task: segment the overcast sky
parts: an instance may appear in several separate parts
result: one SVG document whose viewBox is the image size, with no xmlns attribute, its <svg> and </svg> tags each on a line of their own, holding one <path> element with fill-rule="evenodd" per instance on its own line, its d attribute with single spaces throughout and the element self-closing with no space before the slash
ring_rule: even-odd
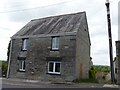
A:
<svg viewBox="0 0 120 90">
<path fill-rule="evenodd" d="M 93 62 L 93 64 L 98 65 L 110 65 L 109 61 L 109 57 L 108 34 L 107 23 L 106 8 L 105 4 L 106 0 L 0 0 L 0 43 L 1 41 L 0 48 L 0 60 L 6 60 L 7 58 L 7 49 L 10 38 L 13 34 L 14 34 L 30 21 L 32 19 L 36 19 L 44 17 L 58 15 L 86 11 L 88 24 L 90 34 L 91 44 L 91 55 Z M 112 30 L 113 48 L 113 52 L 114 58 L 116 54 L 115 41 L 118 40 L 118 1 L 120 0 L 110 0 L 111 26 Z"/>
</svg>

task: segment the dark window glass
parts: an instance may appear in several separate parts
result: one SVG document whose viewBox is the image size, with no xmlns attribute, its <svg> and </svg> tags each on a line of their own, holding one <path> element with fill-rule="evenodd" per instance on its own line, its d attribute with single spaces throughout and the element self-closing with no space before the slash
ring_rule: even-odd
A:
<svg viewBox="0 0 120 90">
<path fill-rule="evenodd" d="M 55 72 L 60 72 L 60 63 L 56 63 L 55 66 Z"/>
<path fill-rule="evenodd" d="M 25 70 L 25 61 L 23 61 L 23 70 Z"/>
<path fill-rule="evenodd" d="M 54 63 L 50 62 L 49 65 L 49 72 L 53 72 L 53 69 Z"/>
<path fill-rule="evenodd" d="M 115 68 L 115 72 L 117 75 L 117 68 Z"/>
</svg>

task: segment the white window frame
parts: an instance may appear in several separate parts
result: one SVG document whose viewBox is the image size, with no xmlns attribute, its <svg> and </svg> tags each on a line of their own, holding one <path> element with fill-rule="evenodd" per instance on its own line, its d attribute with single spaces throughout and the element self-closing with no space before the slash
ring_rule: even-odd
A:
<svg viewBox="0 0 120 90">
<path fill-rule="evenodd" d="M 25 61 L 26 60 L 20 60 L 19 64 L 20 62 L 19 71 L 25 71 L 24 67 Z M 21 63 L 22 61 L 22 65 Z"/>
<path fill-rule="evenodd" d="M 26 38 L 27 39 L 23 39 L 22 50 L 27 50 L 27 43 L 28 39 Z"/>
<path fill-rule="evenodd" d="M 55 36 L 57 37 L 52 37 L 52 50 L 59 50 L 59 37 Z"/>
<path fill-rule="evenodd" d="M 48 64 L 48 73 L 53 74 L 61 74 L 61 62 L 51 61 L 49 61 Z M 55 72 L 55 70 L 56 66 L 55 68 L 56 63 L 59 63 L 60 65 L 60 72 Z M 53 72 L 49 71 L 49 64 L 52 63 L 53 63 Z"/>
</svg>

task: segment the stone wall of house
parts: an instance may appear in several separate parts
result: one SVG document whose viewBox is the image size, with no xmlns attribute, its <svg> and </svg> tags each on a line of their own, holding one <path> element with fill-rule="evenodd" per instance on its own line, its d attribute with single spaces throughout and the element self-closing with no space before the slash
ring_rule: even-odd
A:
<svg viewBox="0 0 120 90">
<path fill-rule="evenodd" d="M 60 36 L 60 47 L 59 51 L 52 51 L 51 48 L 51 44 L 52 38 L 50 37 L 39 37 L 29 38 L 28 45 L 28 50 L 26 51 L 21 51 L 22 43 L 22 39 L 16 39 L 12 40 L 13 42 L 12 51 L 11 62 L 10 69 L 10 73 L 9 77 L 14 78 L 32 79 L 42 80 L 57 81 L 63 81 L 63 80 L 67 81 L 71 81 L 75 79 L 75 68 L 76 50 L 76 36 Z M 48 74 L 48 62 L 50 57 L 59 58 L 60 58 L 61 66 L 61 74 L 59 75 L 54 75 Z M 19 72 L 18 69 L 19 62 L 18 57 L 26 57 L 25 61 L 26 63 L 26 71 L 24 72 Z"/>
<path fill-rule="evenodd" d="M 81 79 L 85 79 L 89 78 L 89 70 L 91 66 L 90 61 L 91 57 L 90 56 L 90 46 L 91 42 L 90 41 L 88 28 L 86 19 L 85 18 L 87 17 L 83 17 L 83 20 L 81 22 L 80 28 L 77 34 L 77 38 L 76 42 L 77 40 L 76 44 L 77 42 L 76 46 L 77 44 L 76 53 L 76 69 L 77 73 L 76 76 Z"/>
<path fill-rule="evenodd" d="M 19 54 L 24 53 L 23 51 L 21 51 L 22 46 L 21 48 L 22 44 L 22 39 L 12 39 L 12 49 L 10 63 L 10 69 L 9 76 L 12 78 L 25 78 L 24 75 L 26 73 L 20 72 L 22 73 L 18 74 L 19 73 L 18 70 L 19 60 L 18 62 L 18 57 L 22 55 Z M 27 52 L 25 52 L 25 53 L 26 53 Z"/>
<path fill-rule="evenodd" d="M 117 79 L 117 83 L 120 84 L 120 41 L 116 41 L 116 58 L 118 62 L 118 71 L 117 74 L 118 72 Z"/>
</svg>

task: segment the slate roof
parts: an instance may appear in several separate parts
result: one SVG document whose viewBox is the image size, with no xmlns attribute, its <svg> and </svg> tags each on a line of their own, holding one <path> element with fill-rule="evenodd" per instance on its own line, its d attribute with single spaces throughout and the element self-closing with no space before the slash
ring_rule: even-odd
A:
<svg viewBox="0 0 120 90">
<path fill-rule="evenodd" d="M 86 13 L 84 12 L 78 12 L 80 13 L 76 13 L 61 15 L 48 17 L 39 19 L 36 19 L 32 20 L 19 31 L 14 35 L 12 36 L 23 36 L 32 35 L 47 34 L 51 34 L 65 32 L 76 32 L 79 28 L 82 18 L 82 16 L 86 15 Z"/>
</svg>

